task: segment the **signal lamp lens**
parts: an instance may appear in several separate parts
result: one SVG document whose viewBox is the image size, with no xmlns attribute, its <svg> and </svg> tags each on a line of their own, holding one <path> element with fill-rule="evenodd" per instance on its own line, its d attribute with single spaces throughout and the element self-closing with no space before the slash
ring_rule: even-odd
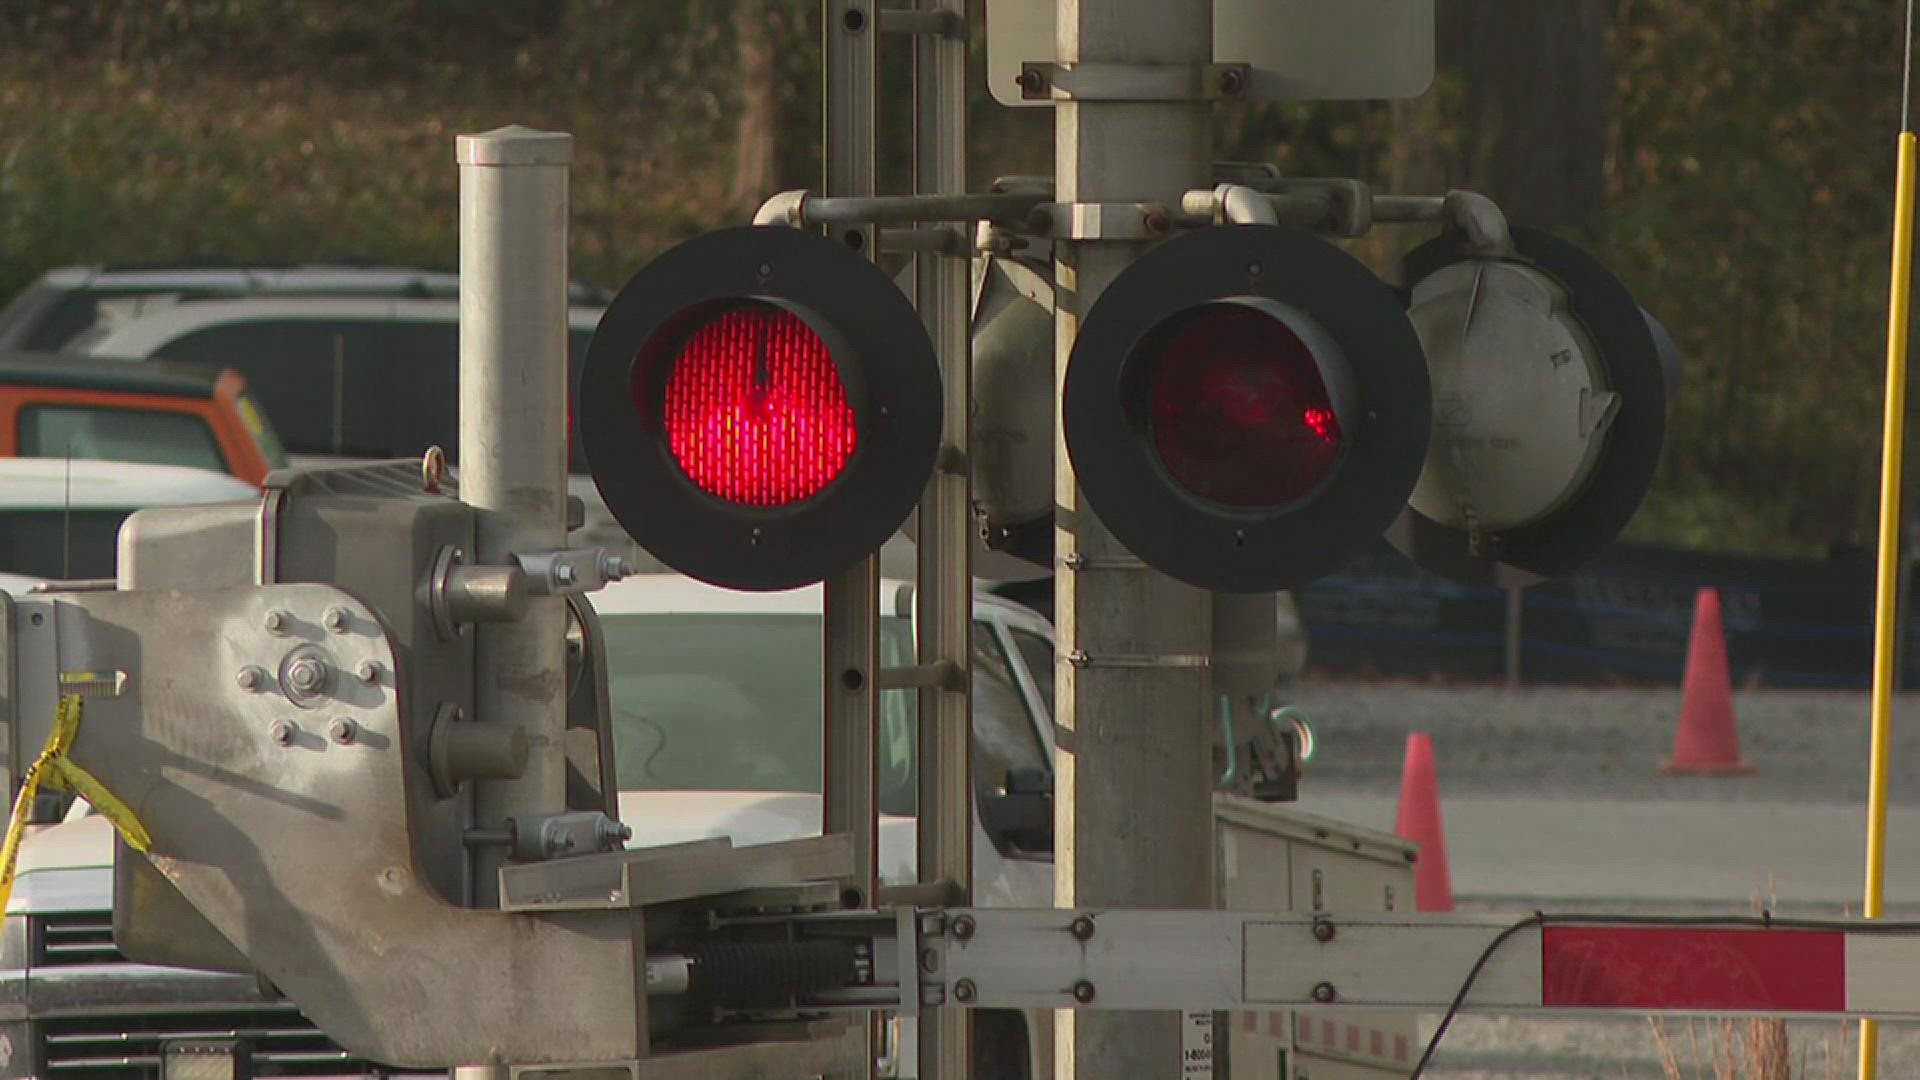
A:
<svg viewBox="0 0 1920 1080">
<path fill-rule="evenodd" d="M 1151 347 L 1157 351 L 1150 377 L 1150 423 L 1154 449 L 1167 472 L 1193 496 L 1231 507 L 1264 508 L 1289 504 L 1314 490 L 1328 477 L 1339 459 L 1344 437 L 1332 401 L 1311 348 L 1285 322 L 1245 304 L 1219 303 L 1195 307 L 1164 324 Z"/>
<path fill-rule="evenodd" d="M 833 483 L 845 470 L 858 445 L 858 426 L 843 379 L 825 342 L 801 317 L 772 304 L 750 303 L 723 310 L 687 335 L 665 381 L 661 416 L 670 454 L 682 473 L 701 490 L 724 501 L 762 509 L 778 508 L 809 500 Z"/>
</svg>

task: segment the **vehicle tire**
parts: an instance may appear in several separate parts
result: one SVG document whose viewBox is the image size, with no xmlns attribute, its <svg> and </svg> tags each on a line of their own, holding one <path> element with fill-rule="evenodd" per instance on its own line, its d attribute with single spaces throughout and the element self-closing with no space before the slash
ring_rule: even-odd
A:
<svg viewBox="0 0 1920 1080">
<path fill-rule="evenodd" d="M 974 1013 L 973 1080 L 1030 1080 L 1030 1044 L 1025 1017 L 1017 1011 L 984 1010 Z"/>
</svg>

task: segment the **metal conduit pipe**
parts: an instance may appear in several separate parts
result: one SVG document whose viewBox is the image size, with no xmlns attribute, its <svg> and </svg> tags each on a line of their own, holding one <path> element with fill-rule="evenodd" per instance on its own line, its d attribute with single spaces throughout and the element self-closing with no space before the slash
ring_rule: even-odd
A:
<svg viewBox="0 0 1920 1080">
<path fill-rule="evenodd" d="M 1182 194 L 1181 209 L 1187 215 L 1207 217 L 1213 224 L 1279 224 L 1280 220 L 1272 198 L 1248 186 L 1235 184 L 1221 184 L 1211 189 L 1192 190 Z"/>
<path fill-rule="evenodd" d="M 1489 257 L 1511 257 L 1515 252 L 1508 222 L 1503 212 L 1490 198 L 1474 192 L 1455 190 L 1444 196 L 1443 212 L 1444 218 L 1467 237 L 1469 247 L 1474 254 Z"/>
<path fill-rule="evenodd" d="M 804 223 L 806 206 L 811 194 L 805 190 L 790 190 L 778 193 L 766 200 L 755 214 L 753 224 L 757 226 L 776 226 L 801 227 Z"/>
<path fill-rule="evenodd" d="M 1414 223 L 1443 220 L 1445 199 L 1438 196 L 1376 195 L 1372 199 L 1372 211 L 1374 221 L 1388 223 Z"/>
<path fill-rule="evenodd" d="M 797 227 L 832 225 L 909 225 L 990 220 L 1021 222 L 1032 209 L 1049 201 L 1049 195 L 1034 191 L 935 196 L 817 196 L 805 191 L 788 191 L 777 194 L 765 202 L 755 216 L 755 225 L 787 225 Z"/>
<path fill-rule="evenodd" d="M 1504 213 L 1487 195 L 1456 189 L 1443 196 L 1404 196 L 1378 195 L 1373 198 L 1373 219 L 1378 222 L 1401 223 L 1444 221 L 1463 233 L 1473 254 L 1490 257 L 1507 257 L 1513 254 L 1511 231 Z"/>
</svg>

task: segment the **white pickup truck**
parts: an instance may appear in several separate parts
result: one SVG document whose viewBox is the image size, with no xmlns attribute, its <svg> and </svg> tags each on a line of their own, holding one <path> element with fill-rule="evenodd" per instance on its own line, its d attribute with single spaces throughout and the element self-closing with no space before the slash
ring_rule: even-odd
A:
<svg viewBox="0 0 1920 1080">
<path fill-rule="evenodd" d="M 820 826 L 821 593 L 818 587 L 773 594 L 729 593 L 674 575 L 643 574 L 592 595 L 606 643 L 621 811 L 639 846 L 727 835 L 744 845 L 815 833 Z M 337 1048 L 286 1002 L 262 996 L 253 978 L 126 964 L 111 945 L 112 836 L 104 820 L 82 811 L 26 842 L 0 945 L 0 1077 L 156 1077 L 162 1044 L 183 1037 L 246 1037 L 254 1044 L 256 1076 L 391 1076 Z M 1030 828 L 988 829 L 1008 796 L 1031 799 L 1051 789 L 1053 629 L 1023 605 L 981 594 L 974 606 L 973 667 L 976 796 L 975 891 L 980 904 L 1050 906 L 1053 874 L 1045 837 Z M 884 882 L 900 883 L 914 878 L 914 693 L 881 694 L 879 859 Z M 981 1015 L 977 1075 L 1002 1080 L 1051 1074 L 1049 1026 L 1011 1013 Z M 887 580 L 881 594 L 880 645 L 883 665 L 912 662 L 911 584 Z M 882 1067 L 911 1075 L 915 1059 L 911 1026 L 891 1023 Z"/>
</svg>

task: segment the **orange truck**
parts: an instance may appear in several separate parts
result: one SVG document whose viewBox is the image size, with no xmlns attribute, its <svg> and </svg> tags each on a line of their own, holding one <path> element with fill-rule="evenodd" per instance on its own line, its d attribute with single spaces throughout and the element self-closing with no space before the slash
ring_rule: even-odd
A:
<svg viewBox="0 0 1920 1080">
<path fill-rule="evenodd" d="M 237 372 L 163 362 L 81 358 L 63 355 L 13 352 L 0 354 L 0 456 L 117 461 L 199 468 L 225 473 L 258 486 L 270 471 L 285 465 L 285 455 L 271 423 L 249 395 L 244 378 Z"/>
</svg>

